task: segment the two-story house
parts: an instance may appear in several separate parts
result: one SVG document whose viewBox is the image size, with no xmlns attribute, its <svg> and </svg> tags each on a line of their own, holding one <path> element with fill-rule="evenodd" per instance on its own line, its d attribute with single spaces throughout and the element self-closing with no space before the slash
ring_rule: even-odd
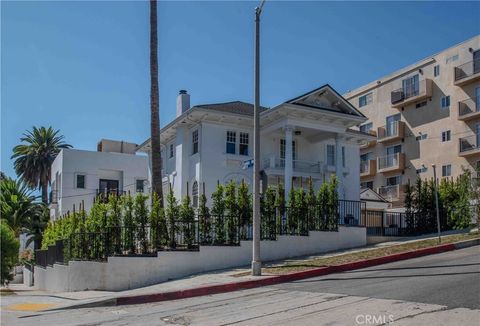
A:
<svg viewBox="0 0 480 326">
<path fill-rule="evenodd" d="M 261 160 L 262 188 L 282 182 L 285 186 L 287 196 L 292 186 L 307 185 L 307 179 L 311 177 L 316 189 L 333 174 L 337 175 L 340 183 L 339 192 L 342 199 L 360 200 L 360 161 L 359 148 L 362 143 L 373 140 L 373 136 L 349 129 L 366 121 L 366 117 L 327 84 L 314 90 L 280 104 L 272 108 L 261 108 Z M 239 101 L 223 103 L 200 105 L 190 107 L 190 95 L 183 89 L 177 97 L 177 117 L 161 130 L 161 143 L 164 191 L 168 191 L 169 183 L 178 199 L 190 192 L 195 206 L 205 183 L 205 195 L 209 199 L 218 182 L 225 183 L 231 180 L 238 182 L 243 180 L 251 185 L 253 174 L 252 162 L 253 148 L 253 105 Z M 150 139 L 139 146 L 139 151 L 150 153 Z"/>
</svg>

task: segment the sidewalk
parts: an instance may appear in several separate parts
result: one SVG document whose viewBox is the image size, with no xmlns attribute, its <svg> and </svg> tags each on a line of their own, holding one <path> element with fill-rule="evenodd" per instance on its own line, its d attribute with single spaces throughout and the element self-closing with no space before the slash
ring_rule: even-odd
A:
<svg viewBox="0 0 480 326">
<path fill-rule="evenodd" d="M 34 290 L 19 284 L 12 284 L 8 287 L 16 294 L 2 296 L 0 304 L 2 311 L 16 312 L 18 314 L 28 314 L 37 311 L 53 309 L 61 309 L 71 307 L 86 307 L 93 304 L 98 305 L 100 301 L 104 305 L 115 304 L 115 299 L 121 297 L 155 294 L 163 294 L 175 291 L 186 291 L 199 288 L 217 285 L 223 285 L 236 282 L 273 278 L 273 275 L 265 275 L 261 277 L 254 277 L 249 274 L 249 265 L 245 267 L 206 273 L 136 289 L 116 292 L 100 291 L 87 291 L 54 293 L 45 291 Z M 277 266 L 282 264 L 294 262 L 298 263 L 306 260 L 333 257 L 349 253 L 363 252 L 381 248 L 391 247 L 400 244 L 435 238 L 435 236 L 410 238 L 372 245 L 364 247 L 338 251 L 317 255 L 300 257 L 278 261 L 264 263 L 265 267 Z M 450 232 L 447 234 L 457 234 L 460 232 Z"/>
</svg>

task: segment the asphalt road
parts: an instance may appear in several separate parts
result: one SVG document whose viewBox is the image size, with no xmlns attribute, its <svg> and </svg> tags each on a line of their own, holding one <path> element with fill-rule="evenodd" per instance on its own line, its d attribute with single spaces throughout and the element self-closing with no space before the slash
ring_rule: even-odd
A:
<svg viewBox="0 0 480 326">
<path fill-rule="evenodd" d="M 99 308 L 90 308 L 34 314 L 26 313 L 21 316 L 2 311 L 2 325 L 199 325 L 368 325 L 384 325 L 394 320 L 393 325 L 450 325 L 454 326 L 469 325 L 480 325 L 480 253 L 480 246 L 393 263 L 356 271 L 335 274 L 267 287 L 208 296 L 150 304 Z"/>
</svg>

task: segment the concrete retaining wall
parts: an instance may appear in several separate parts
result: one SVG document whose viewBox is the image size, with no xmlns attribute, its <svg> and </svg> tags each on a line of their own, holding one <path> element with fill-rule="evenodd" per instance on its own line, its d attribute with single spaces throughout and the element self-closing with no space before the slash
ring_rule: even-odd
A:
<svg viewBox="0 0 480 326">
<path fill-rule="evenodd" d="M 157 257 L 110 257 L 107 262 L 72 261 L 67 265 L 56 265 L 47 268 L 35 267 L 35 288 L 57 292 L 64 291 L 101 290 L 116 291 L 136 288 L 190 275 L 205 272 L 234 267 L 249 265 L 251 261 L 252 241 L 242 241 L 240 246 L 201 246 L 200 251 L 190 252 L 173 251 L 159 252 Z M 261 257 L 263 261 L 268 261 L 289 258 L 341 249 L 357 247 L 367 245 L 366 229 L 361 227 L 345 227 L 339 226 L 339 232 L 323 232 L 311 231 L 308 236 L 278 236 L 276 241 L 261 241 Z"/>
</svg>

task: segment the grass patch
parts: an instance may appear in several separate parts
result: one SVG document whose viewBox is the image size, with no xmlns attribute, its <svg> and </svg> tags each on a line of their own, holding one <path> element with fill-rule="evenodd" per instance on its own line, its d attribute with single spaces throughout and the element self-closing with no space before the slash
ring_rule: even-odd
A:
<svg viewBox="0 0 480 326">
<path fill-rule="evenodd" d="M 377 258 L 399 253 L 406 252 L 417 249 L 421 249 L 438 245 L 437 238 L 433 239 L 421 240 L 398 245 L 394 245 L 383 248 L 372 249 L 363 251 L 338 255 L 329 257 L 312 259 L 294 262 L 288 262 L 284 264 L 262 268 L 262 273 L 267 274 L 278 275 L 301 271 L 307 270 L 320 267 L 338 265 L 357 261 L 367 259 Z M 467 240 L 480 238 L 480 232 L 476 232 L 472 233 L 446 236 L 442 237 L 442 244 L 447 244 Z M 237 276 L 244 276 L 242 275 L 234 275 Z"/>
</svg>

